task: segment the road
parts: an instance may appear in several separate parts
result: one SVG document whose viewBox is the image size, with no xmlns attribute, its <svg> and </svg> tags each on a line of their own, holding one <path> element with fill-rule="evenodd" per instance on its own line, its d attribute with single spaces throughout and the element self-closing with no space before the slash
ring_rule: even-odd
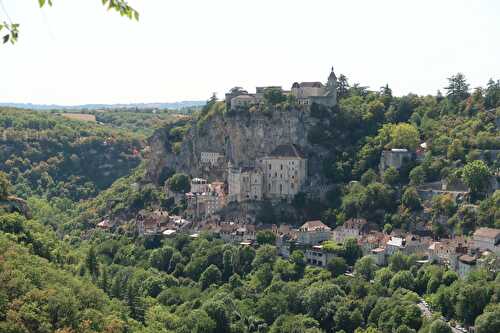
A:
<svg viewBox="0 0 500 333">
<path fill-rule="evenodd" d="M 417 305 L 420 309 L 422 312 L 423 316 L 427 318 L 431 318 L 432 316 L 432 310 L 425 304 L 423 299 L 420 299 L 420 301 Z M 465 333 L 468 331 L 464 330 L 463 331 L 457 328 L 450 325 L 449 321 L 448 321 L 444 318 L 441 319 L 446 322 L 450 327 L 453 333 Z"/>
</svg>

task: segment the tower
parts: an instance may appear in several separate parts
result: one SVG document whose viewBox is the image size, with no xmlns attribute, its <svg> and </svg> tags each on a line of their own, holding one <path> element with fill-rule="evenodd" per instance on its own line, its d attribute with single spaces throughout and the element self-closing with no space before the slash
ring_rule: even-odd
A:
<svg viewBox="0 0 500 333">
<path fill-rule="evenodd" d="M 328 105 L 332 106 L 337 104 L 337 88 L 338 84 L 336 74 L 335 76 L 333 65 L 331 71 L 329 75 L 328 80 L 326 86 L 326 96 L 329 98 Z"/>
</svg>

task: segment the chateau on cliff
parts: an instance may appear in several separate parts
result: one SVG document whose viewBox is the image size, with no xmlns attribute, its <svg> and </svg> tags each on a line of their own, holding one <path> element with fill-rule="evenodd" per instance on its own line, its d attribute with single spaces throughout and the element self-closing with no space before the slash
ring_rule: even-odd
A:
<svg viewBox="0 0 500 333">
<path fill-rule="evenodd" d="M 233 88 L 230 92 L 225 94 L 226 109 L 234 109 L 261 104 L 264 99 L 264 94 L 267 89 L 276 89 L 280 90 L 282 94 L 294 96 L 298 104 L 303 105 L 310 105 L 314 103 L 331 107 L 337 104 L 337 79 L 332 66 L 332 69 L 328 78 L 326 85 L 318 81 L 312 82 L 297 82 L 293 83 L 291 90 L 287 91 L 282 89 L 280 86 L 258 87 L 256 89 L 256 93 L 252 94 L 247 91 L 240 88 Z"/>
</svg>

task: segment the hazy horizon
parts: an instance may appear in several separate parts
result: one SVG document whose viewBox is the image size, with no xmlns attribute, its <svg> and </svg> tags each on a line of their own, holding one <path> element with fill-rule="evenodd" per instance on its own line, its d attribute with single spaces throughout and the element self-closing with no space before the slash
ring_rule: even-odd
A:
<svg viewBox="0 0 500 333">
<path fill-rule="evenodd" d="M 11 19 L 21 24 L 19 43 L 0 46 L 0 60 L 3 65 L 0 84 L 0 102 L 66 105 L 148 103 L 206 100 L 215 91 L 221 99 L 232 86 L 241 86 L 250 91 L 261 85 L 280 85 L 287 89 L 296 81 L 325 81 L 332 65 L 337 74 L 345 74 L 351 83 L 358 82 L 375 90 L 388 83 L 396 95 L 411 93 L 434 94 L 446 85 L 446 78 L 458 72 L 464 73 L 472 87 L 485 86 L 489 78 L 500 79 L 500 23 L 495 16 L 500 12 L 500 3 L 491 0 L 473 1 L 395 1 L 310 1 L 251 1 L 225 0 L 216 1 L 188 0 L 181 2 L 149 1 L 129 1 L 141 14 L 140 22 L 130 21 L 104 9 L 100 0 L 54 1 L 54 7 L 39 9 L 35 0 L 1 0 Z M 4 20 L 5 14 L 0 6 L 0 21 Z"/>
</svg>

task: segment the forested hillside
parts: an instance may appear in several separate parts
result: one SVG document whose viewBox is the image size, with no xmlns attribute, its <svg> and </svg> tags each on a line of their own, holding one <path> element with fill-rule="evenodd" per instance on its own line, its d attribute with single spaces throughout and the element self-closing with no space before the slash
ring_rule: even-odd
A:
<svg viewBox="0 0 500 333">
<path fill-rule="evenodd" d="M 52 114 L 3 109 L 0 115 L 0 332 L 117 333 L 153 332 L 242 333 L 260 332 L 293 333 L 451 333 L 450 322 L 475 327 L 475 333 L 498 333 L 500 329 L 500 275 L 493 269 L 479 269 L 462 278 L 446 266 L 423 261 L 420 256 L 397 253 L 390 256 L 387 267 L 377 266 L 371 256 L 362 257 L 362 249 L 355 239 L 350 238 L 342 243 L 326 242 L 323 247 L 334 256 L 324 268 L 307 265 L 304 248 L 292 248 L 289 258 L 279 257 L 273 234 L 258 234 L 255 246 L 231 244 L 212 234 L 189 235 L 182 233 L 168 239 L 160 235 L 140 236 L 132 218 L 141 209 L 162 208 L 172 214 L 182 213 L 182 204 L 176 205 L 163 188 L 148 179 L 145 164 L 140 164 L 145 128 L 154 118 L 103 118 L 98 121 L 112 123 L 117 127 L 69 120 Z M 500 148 L 498 118 L 500 114 L 500 83 L 491 81 L 485 89 L 477 89 L 470 94 L 464 76 L 451 77 L 445 95 L 394 97 L 388 85 L 374 92 L 357 84 L 349 85 L 345 77 L 339 77 L 339 105 L 333 109 L 311 106 L 311 116 L 319 120 L 306 137 L 310 143 L 328 152 L 324 158 L 318 175 L 331 186 L 325 201 L 299 193 L 291 204 L 308 218 L 319 218 L 333 228 L 341 225 L 350 217 L 364 217 L 387 235 L 394 229 L 413 231 L 418 223 L 430 224 L 433 237 L 468 235 L 479 226 L 500 227 L 500 192 L 492 190 L 491 180 L 498 176 L 499 160 L 489 152 Z M 437 180 L 465 184 L 469 195 L 460 203 L 445 195 L 436 196 L 426 207 L 416 190 L 419 186 Z M 381 173 L 379 167 L 382 151 L 390 148 L 419 150 L 419 158 L 407 162 L 398 170 L 389 167 Z M 177 125 L 168 123 L 167 147 L 179 147 L 191 125 L 185 118 Z M 215 110 L 225 117 L 232 117 L 219 101 L 211 100 L 194 121 L 209 122 Z M 268 204 L 256 222 L 288 223 L 287 218 Z M 186 190 L 175 181 L 181 178 L 189 187 L 188 178 L 178 169 L 163 176 L 168 186 Z M 23 212 L 8 205 L 14 194 L 25 198 L 31 212 Z M 106 231 L 95 228 L 96 222 L 112 217 L 117 227 Z M 280 101 L 266 108 L 264 112 L 293 107 L 293 101 Z M 432 314 L 422 310 L 423 301 L 429 304 Z M 249 114 L 263 110 L 243 110 Z"/>
<path fill-rule="evenodd" d="M 140 152 L 143 146 L 144 137 L 124 130 L 116 129 L 88 122 L 75 121 L 47 113 L 13 109 L 0 109 L 0 171 L 6 172 L 15 187 L 15 192 L 25 198 L 35 195 L 43 195 L 49 198 L 58 197 L 67 197 L 74 201 L 92 197 L 109 186 L 117 179 L 126 175 L 141 162 Z"/>
</svg>

